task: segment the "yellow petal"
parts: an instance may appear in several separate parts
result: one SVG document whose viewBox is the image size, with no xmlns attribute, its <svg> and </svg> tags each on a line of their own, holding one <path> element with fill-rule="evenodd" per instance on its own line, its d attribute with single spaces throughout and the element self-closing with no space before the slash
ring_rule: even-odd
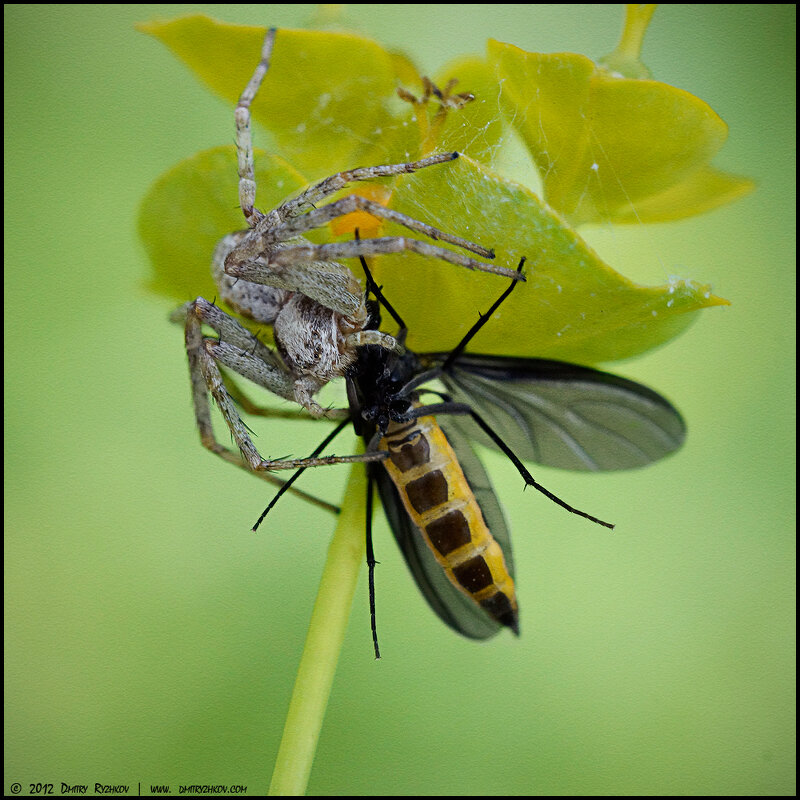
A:
<svg viewBox="0 0 800 800">
<path fill-rule="evenodd" d="M 727 126 L 707 104 L 689 93 L 657 81 L 616 77 L 596 67 L 587 57 L 574 54 L 542 54 L 526 52 L 512 45 L 489 42 L 489 59 L 497 68 L 509 114 L 542 173 L 546 201 L 576 224 L 611 221 L 630 217 L 631 209 L 684 183 L 702 186 L 696 179 L 727 138 Z M 698 213 L 710 204 L 703 199 L 694 207 L 683 206 L 681 216 Z M 691 190 L 676 195 L 691 198 Z"/>
<path fill-rule="evenodd" d="M 144 197 L 139 213 L 138 228 L 151 262 L 152 276 L 148 284 L 149 289 L 174 301 L 183 302 L 202 296 L 212 300 L 219 293 L 211 277 L 211 258 L 217 242 L 227 234 L 247 227 L 238 204 L 238 183 L 236 154 L 233 146 L 223 146 L 202 152 L 181 162 L 159 178 Z M 257 152 L 256 168 L 259 206 L 270 209 L 306 185 L 306 180 L 282 159 Z"/>
<path fill-rule="evenodd" d="M 660 287 L 638 286 L 613 270 L 556 214 L 527 189 L 495 175 L 476 162 L 466 157 L 405 177 L 397 182 L 390 206 L 497 251 L 496 263 L 514 268 L 522 255 L 527 256 L 527 283 L 520 285 L 476 338 L 470 350 L 501 355 L 551 358 L 590 364 L 631 357 L 666 342 L 689 326 L 698 309 L 728 303 L 712 294 L 709 287 L 678 280 Z M 409 255 L 379 259 L 374 268 L 387 298 L 410 326 L 409 346 L 418 351 L 446 350 L 454 346 L 478 317 L 508 285 L 505 279 Z"/>
<path fill-rule="evenodd" d="M 388 113 L 384 105 L 397 86 L 396 69 L 408 73 L 409 64 L 371 40 L 354 34 L 281 29 L 277 33 L 270 67 L 252 107 L 252 117 L 272 133 L 280 153 L 305 174 L 321 178 L 334 171 L 355 166 L 356 154 L 370 141 Z M 166 22 L 154 22 L 141 25 L 140 29 L 159 39 L 217 94 L 227 100 L 233 108 L 259 61 L 265 28 L 222 23 L 203 15 L 193 15 Z"/>
<path fill-rule="evenodd" d="M 500 112 L 500 89 L 492 68 L 482 59 L 474 57 L 462 57 L 451 62 L 436 74 L 435 81 L 440 87 L 445 87 L 450 80 L 458 80 L 454 91 L 468 93 L 475 97 L 461 109 L 449 112 L 443 125 L 437 144 L 440 149 L 458 151 L 491 166 L 498 157 L 506 126 Z"/>
<path fill-rule="evenodd" d="M 639 287 L 604 264 L 560 215 L 525 188 L 497 176 L 474 160 L 463 158 L 390 181 L 355 188 L 416 218 L 496 250 L 499 262 L 513 268 L 522 255 L 528 256 L 528 278 L 475 341 L 473 349 L 498 354 L 547 357 L 590 364 L 633 356 L 661 344 L 684 329 L 700 308 L 726 303 L 704 287 L 681 281 L 662 287 Z M 589 170 L 589 177 L 620 169 L 611 158 L 586 166 L 593 149 L 622 152 L 631 142 L 606 134 L 620 126 L 603 115 L 616 108 L 620 115 L 634 91 L 646 107 L 651 81 L 631 81 L 637 88 L 621 87 L 619 80 L 595 74 L 594 64 L 579 56 L 535 57 L 504 45 L 496 45 L 506 101 L 531 83 L 525 70 L 534 69 L 540 78 L 537 101 L 529 101 L 516 120 L 522 133 L 549 159 L 545 187 L 570 199 L 576 213 L 614 202 L 622 219 L 630 211 L 631 191 L 655 216 L 677 204 L 692 203 L 692 192 L 681 195 L 675 184 L 653 191 L 684 159 L 684 187 L 696 186 L 694 203 L 743 190 L 739 184 L 705 168 L 690 169 L 691 158 L 675 147 L 672 170 L 634 147 L 623 160 L 643 160 L 642 175 L 633 171 L 617 181 L 627 190 L 594 192 L 583 177 L 584 196 L 576 202 L 581 170 Z M 296 159 L 320 176 L 351 166 L 342 153 L 371 152 L 389 146 L 418 148 L 421 140 L 406 129 L 416 110 L 395 97 L 394 115 L 383 112 L 389 74 L 413 75 L 411 63 L 367 41 L 348 68 L 343 93 L 321 100 L 324 82 L 317 69 L 328 57 L 341 64 L 341 47 L 359 37 L 279 31 L 271 76 L 276 80 L 254 111 L 269 123 L 276 139 L 297 150 Z M 146 196 L 139 227 L 155 268 L 151 288 L 180 301 L 216 293 L 209 274 L 210 257 L 219 237 L 244 226 L 238 208 L 234 149 L 228 146 L 201 153 L 167 173 Z M 504 279 L 423 258 L 403 255 L 378 259 L 374 267 L 388 298 L 410 324 L 410 346 L 420 350 L 445 350 L 452 347 L 506 286 Z M 222 25 L 196 17 L 148 27 L 202 73 L 205 80 L 234 103 L 256 60 L 264 30 Z M 441 116 L 433 109 L 428 120 L 440 125 L 429 144 L 453 146 L 492 159 L 502 132 L 497 119 L 498 88 L 479 59 L 462 59 L 441 75 L 463 80 L 455 91 L 477 91 L 475 102 Z M 257 160 L 258 207 L 272 209 L 307 183 L 303 172 L 275 157 Z M 376 88 L 371 109 L 382 109 L 361 132 L 372 131 L 365 139 L 353 134 L 363 119 L 351 120 L 351 105 L 359 75 Z M 206 75 L 207 52 L 238 52 L 242 37 L 251 41 L 237 68 L 223 75 Z M 356 225 L 364 237 L 380 232 L 369 217 L 339 219 L 331 234 L 349 237 Z M 314 77 L 299 90 L 294 69 L 277 57 L 282 50 L 283 58 L 316 61 Z M 725 134 L 692 98 L 687 104 L 721 141 Z M 555 100 L 561 93 L 583 98 L 582 103 L 559 107 Z M 367 52 L 377 61 L 379 77 L 358 60 Z M 321 152 L 306 155 L 298 142 L 318 141 Z M 672 89 L 667 94 L 679 109 L 684 94 Z M 376 125 L 386 125 L 387 136 L 376 136 Z M 584 146 L 574 147 L 573 136 L 583 136 Z M 330 118 L 320 117 L 322 106 L 330 107 Z M 607 98 L 595 109 L 594 96 Z M 357 262 L 349 266 L 360 276 Z"/>
<path fill-rule="evenodd" d="M 755 183 L 750 179 L 723 172 L 712 167 L 706 167 L 691 176 L 683 182 L 661 193 L 649 197 L 629 206 L 626 213 L 624 205 L 616 210 L 614 223 L 650 223 L 677 220 L 719 207 L 749 194 L 755 187 Z"/>
</svg>

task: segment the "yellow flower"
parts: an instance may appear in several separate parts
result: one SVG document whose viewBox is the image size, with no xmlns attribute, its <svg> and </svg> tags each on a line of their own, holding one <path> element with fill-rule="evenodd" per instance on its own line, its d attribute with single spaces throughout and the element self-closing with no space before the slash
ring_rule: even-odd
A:
<svg viewBox="0 0 800 800">
<path fill-rule="evenodd" d="M 705 102 L 686 91 L 651 79 L 639 56 L 642 39 L 654 5 L 629 5 L 623 36 L 616 50 L 597 64 L 585 56 L 571 53 L 545 54 L 527 52 L 509 44 L 490 41 L 488 60 L 495 71 L 508 117 L 524 141 L 541 174 L 546 201 L 574 224 L 605 222 L 660 222 L 698 214 L 742 196 L 754 187 L 750 180 L 725 173 L 708 165 L 727 139 L 727 125 Z"/>
<path fill-rule="evenodd" d="M 630 357 L 663 343 L 686 328 L 701 308 L 725 303 L 705 286 L 678 280 L 661 287 L 637 286 L 604 263 L 567 222 L 663 218 L 667 209 L 683 208 L 692 190 L 697 195 L 688 214 L 719 201 L 719 191 L 708 201 L 712 172 L 704 165 L 724 140 L 724 126 L 706 105 L 684 92 L 653 81 L 617 77 L 578 54 L 543 56 L 490 42 L 488 63 L 477 58 L 461 58 L 435 79 L 446 95 L 448 80 L 457 78 L 450 95 L 474 94 L 474 100 L 441 101 L 434 92 L 425 103 L 425 83 L 408 58 L 363 37 L 345 33 L 278 30 L 271 66 L 252 108 L 253 118 L 269 132 L 274 154 L 257 159 L 258 206 L 267 211 L 309 183 L 350 167 L 410 161 L 432 151 L 457 150 L 465 155 L 456 161 L 375 186 L 350 189 L 496 251 L 498 262 L 513 267 L 524 254 L 528 259 L 527 279 L 475 341 L 475 350 L 504 355 L 548 357 L 588 364 Z M 162 177 L 143 201 L 139 227 L 154 266 L 153 289 L 177 301 L 216 295 L 208 269 L 215 241 L 245 224 L 236 207 L 236 157 L 230 145 L 193 156 Z M 385 293 L 410 326 L 409 346 L 420 351 L 443 350 L 453 345 L 498 294 L 498 280 L 412 255 L 379 258 L 373 268 Z M 202 15 L 141 26 L 171 49 L 210 88 L 233 106 L 257 64 L 264 28 L 219 23 Z M 508 138 L 498 105 L 502 103 L 542 172 L 547 203 L 525 187 L 498 175 L 487 165 Z M 644 133 L 667 114 L 672 122 L 670 134 L 657 143 Z M 355 225 L 364 231 L 368 220 L 340 220 L 328 235 L 351 237 Z M 231 131 L 220 131 L 220 141 L 230 140 Z"/>
</svg>

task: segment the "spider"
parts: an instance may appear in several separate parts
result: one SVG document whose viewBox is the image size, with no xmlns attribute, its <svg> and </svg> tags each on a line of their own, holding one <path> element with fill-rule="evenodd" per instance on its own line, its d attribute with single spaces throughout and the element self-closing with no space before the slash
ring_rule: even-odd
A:
<svg viewBox="0 0 800 800">
<path fill-rule="evenodd" d="M 235 112 L 240 206 L 248 228 L 227 235 L 216 245 L 211 269 L 221 298 L 239 314 L 261 324 L 272 325 L 277 352 L 267 347 L 238 320 L 201 296 L 181 307 L 172 317 L 184 323 L 195 415 L 203 446 L 224 459 L 280 483 L 268 471 L 384 458 L 383 453 L 305 458 L 265 459 L 260 455 L 239 415 L 232 392 L 224 380 L 220 366 L 300 406 L 315 417 L 340 417 L 348 412 L 323 409 L 312 397 L 328 382 L 343 375 L 356 360 L 358 348 L 371 344 L 399 352 L 403 348 L 391 335 L 366 328 L 370 317 L 359 280 L 337 259 L 412 252 L 470 269 L 521 279 L 517 272 L 477 260 L 464 254 L 404 236 L 393 236 L 314 245 L 301 236 L 357 209 L 435 240 L 449 243 L 471 253 L 491 260 L 494 252 L 354 194 L 318 207 L 319 203 L 353 183 L 404 174 L 452 161 L 459 153 L 436 154 L 414 162 L 350 169 L 326 178 L 267 213 L 257 210 L 250 107 L 268 70 L 276 33 L 274 28 L 266 32 L 259 63 L 239 99 Z M 215 439 L 211 421 L 209 393 L 218 406 L 242 457 Z M 205 337 L 202 325 L 212 328 L 219 338 Z M 270 412 L 250 406 L 250 410 L 266 415 Z"/>
</svg>

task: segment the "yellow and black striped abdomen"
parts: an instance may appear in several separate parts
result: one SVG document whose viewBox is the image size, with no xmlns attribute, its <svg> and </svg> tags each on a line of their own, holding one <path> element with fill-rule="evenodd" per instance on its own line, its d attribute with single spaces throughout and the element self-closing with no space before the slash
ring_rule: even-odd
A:
<svg viewBox="0 0 800 800">
<path fill-rule="evenodd" d="M 501 547 L 489 531 L 480 508 L 460 466 L 456 455 L 434 417 L 420 417 L 408 423 L 391 423 L 379 447 L 390 454 L 383 464 L 395 485 L 407 512 L 435 557 L 452 583 L 496 620 L 518 632 L 517 605 L 513 579 L 508 570 Z"/>
</svg>

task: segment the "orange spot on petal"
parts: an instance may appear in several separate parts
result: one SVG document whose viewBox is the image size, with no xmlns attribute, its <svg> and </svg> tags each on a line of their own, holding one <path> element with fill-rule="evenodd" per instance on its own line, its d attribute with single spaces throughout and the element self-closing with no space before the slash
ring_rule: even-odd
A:
<svg viewBox="0 0 800 800">
<path fill-rule="evenodd" d="M 367 212 L 359 210 L 336 219 L 329 223 L 333 235 L 337 237 L 344 236 L 352 237 L 357 229 L 361 238 L 373 238 L 381 234 L 383 223 L 380 219 Z M 392 193 L 389 187 L 376 184 L 364 184 L 357 187 L 352 193 L 386 206 L 391 198 Z"/>
</svg>

